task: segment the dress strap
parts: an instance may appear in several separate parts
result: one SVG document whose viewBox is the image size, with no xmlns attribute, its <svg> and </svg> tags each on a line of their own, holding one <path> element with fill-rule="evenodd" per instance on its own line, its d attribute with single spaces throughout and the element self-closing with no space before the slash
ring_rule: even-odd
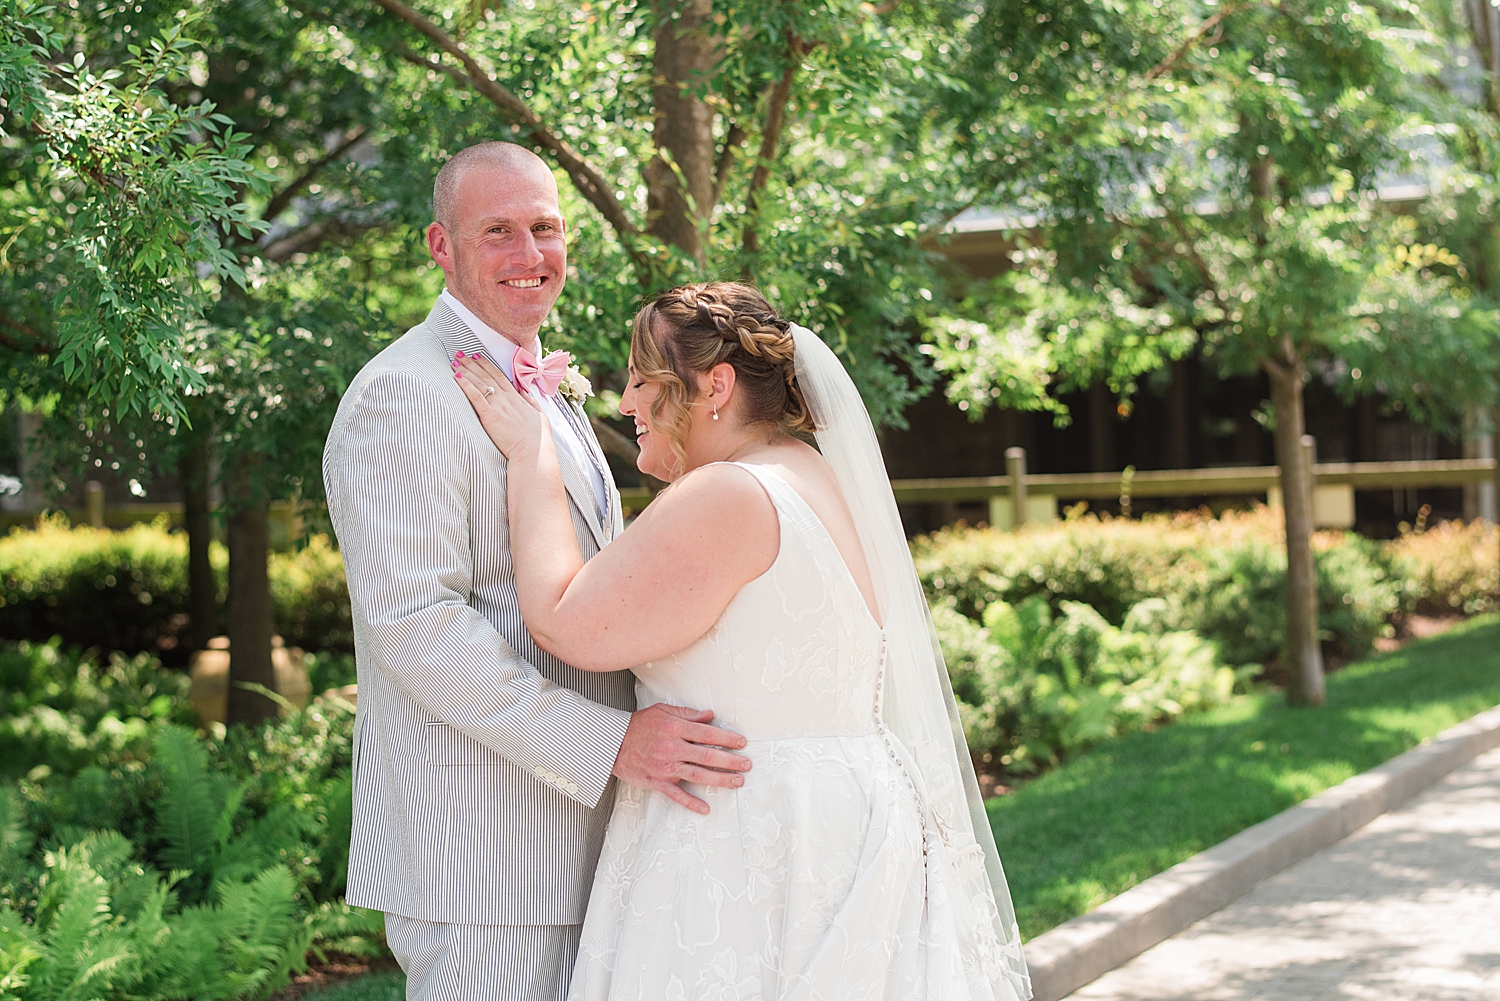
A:
<svg viewBox="0 0 1500 1001">
<path fill-rule="evenodd" d="M 771 498 L 775 506 L 780 510 L 787 506 L 788 494 L 800 502 L 800 497 L 785 479 L 767 467 L 762 465 L 740 461 L 724 461 L 711 464 L 732 465 L 745 470 L 755 477 Z"/>
<path fill-rule="evenodd" d="M 708 465 L 732 465 L 745 470 L 755 477 L 769 497 L 780 519 L 796 526 L 804 532 L 818 533 L 824 531 L 821 521 L 811 507 L 783 476 L 765 466 L 748 462 L 726 460 Z"/>
</svg>

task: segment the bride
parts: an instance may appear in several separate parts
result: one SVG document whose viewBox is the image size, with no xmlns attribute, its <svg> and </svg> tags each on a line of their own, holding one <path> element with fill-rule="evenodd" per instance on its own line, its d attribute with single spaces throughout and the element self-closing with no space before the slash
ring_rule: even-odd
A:
<svg viewBox="0 0 1500 1001">
<path fill-rule="evenodd" d="M 620 786 L 588 906 L 570 999 L 800 999 L 1026 999 L 1031 993 L 1009 895 L 964 746 L 949 686 L 868 415 L 841 364 L 817 336 L 778 317 L 757 290 L 738 283 L 709 283 L 670 290 L 637 314 L 632 334 L 630 376 L 619 410 L 636 421 L 641 470 L 671 483 L 617 540 L 586 565 L 576 547 L 547 418 L 487 360 L 456 358 L 455 375 L 506 460 L 512 552 L 522 616 L 539 647 L 587 671 L 635 670 L 640 706 L 663 702 L 713 709 L 716 723 L 743 734 L 754 766 L 738 789 L 672 786 L 659 792 Z M 816 435 L 816 450 L 796 436 Z"/>
</svg>

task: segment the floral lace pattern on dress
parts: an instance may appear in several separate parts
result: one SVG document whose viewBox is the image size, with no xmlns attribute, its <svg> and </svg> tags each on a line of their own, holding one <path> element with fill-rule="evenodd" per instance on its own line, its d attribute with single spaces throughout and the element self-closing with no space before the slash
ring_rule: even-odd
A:
<svg viewBox="0 0 1500 1001">
<path fill-rule="evenodd" d="M 782 546 L 772 568 L 740 591 L 708 634 L 677 655 L 637 668 L 639 705 L 667 702 L 713 709 L 717 724 L 744 734 L 754 766 L 740 790 L 691 789 L 710 804 L 709 816 L 698 816 L 658 794 L 620 786 L 593 887 L 570 995 L 571 1001 L 835 1001 L 916 999 L 1017 1001 L 1022 994 L 1005 970 L 991 920 L 995 906 L 978 845 L 955 845 L 926 802 L 911 749 L 904 747 L 881 722 L 882 634 L 831 538 L 806 503 L 779 477 L 762 467 L 742 466 L 758 478 L 778 510 Z"/>
</svg>

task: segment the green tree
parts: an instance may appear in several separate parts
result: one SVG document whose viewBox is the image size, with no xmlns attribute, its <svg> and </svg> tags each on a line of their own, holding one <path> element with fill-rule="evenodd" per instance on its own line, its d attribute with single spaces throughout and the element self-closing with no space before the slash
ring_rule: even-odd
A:
<svg viewBox="0 0 1500 1001">
<path fill-rule="evenodd" d="M 81 388 L 96 404 L 135 414 L 182 417 L 181 394 L 202 384 L 183 356 L 181 329 L 207 309 L 199 270 L 233 283 L 245 277 L 226 240 L 252 238 L 258 228 L 237 196 L 264 183 L 245 158 L 250 149 L 209 102 L 178 105 L 164 91 L 172 77 L 183 73 L 193 44 L 186 33 L 195 19 L 183 13 L 144 45 L 132 44 L 116 63 L 96 73 L 82 51 L 66 55 L 71 43 L 45 8 L 28 0 L 0 2 L 0 94 L 4 94 L 5 190 L 0 197 L 0 289 L 7 348 L 38 362 L 42 380 L 60 388 Z"/>
<path fill-rule="evenodd" d="M 970 150 L 976 184 L 1036 211 L 1043 253 L 975 316 L 956 316 L 935 326 L 933 349 L 939 368 L 959 374 L 952 389 L 975 413 L 994 403 L 1060 409 L 1044 389 L 1078 388 L 1104 377 L 1115 391 L 1129 393 L 1135 377 L 1193 348 L 1225 375 L 1262 370 L 1271 382 L 1276 456 L 1281 472 L 1289 560 L 1285 660 L 1293 701 L 1323 703 L 1313 563 L 1311 474 L 1304 446 L 1303 386 L 1315 374 L 1350 394 L 1379 391 L 1433 424 L 1451 430 L 1473 403 L 1494 398 L 1498 349 L 1494 311 L 1474 296 L 1460 258 L 1376 203 L 1375 185 L 1382 172 L 1427 168 L 1420 137 L 1436 131 L 1405 82 L 1423 55 L 1391 28 L 1410 27 L 1411 9 L 1302 3 L 1203 6 L 1128 7 L 1118 25 L 1106 24 L 1090 6 L 1061 5 L 1044 16 L 1058 25 L 1046 45 L 1011 43 L 1004 17 L 981 22 L 970 79 L 1009 79 L 1037 95 L 1021 127 L 988 117 L 981 103 L 953 130 Z M 1007 316 L 1025 315 L 1020 330 L 1046 361 L 1013 387 L 986 376 L 1007 337 Z M 1072 139 L 1042 142 L 1053 123 L 1068 123 Z M 963 325 L 998 321 L 1001 330 Z"/>
<path fill-rule="evenodd" d="M 926 386 L 927 368 L 913 350 L 918 321 L 934 294 L 933 256 L 918 243 L 945 165 L 919 156 L 922 116 L 902 113 L 925 89 L 934 31 L 907 32 L 864 4 L 834 0 L 799 6 L 766 0 L 717 5 L 701 0 L 456 7 L 375 0 L 366 5 L 298 6 L 326 30 L 354 44 L 373 72 L 389 73 L 389 115 L 382 123 L 382 170 L 426 177 L 447 152 L 482 139 L 508 139 L 531 146 L 565 175 L 564 206 L 571 224 L 570 286 L 551 322 L 549 337 L 573 348 L 607 387 L 622 378 L 630 318 L 643 296 L 680 281 L 742 276 L 761 283 L 786 312 L 824 335 L 845 356 L 878 418 L 891 423 Z M 425 197 L 413 189 L 401 203 L 412 225 L 427 220 Z"/>
<path fill-rule="evenodd" d="M 26 252 L 24 267 L 11 267 L 13 351 L 9 389 L 48 408 L 44 434 L 54 458 L 141 477 L 175 467 L 183 483 L 191 541 L 195 640 L 202 644 L 215 626 L 214 583 L 208 560 L 208 495 L 217 469 L 225 495 L 231 578 L 227 623 L 233 649 L 232 719 L 251 723 L 276 711 L 244 684 L 272 686 L 270 597 L 266 575 L 268 502 L 277 498 L 319 498 L 318 458 L 323 435 L 344 385 L 373 349 L 382 303 L 398 302 L 409 281 L 380 281 L 369 261 L 391 257 L 391 235 L 361 256 L 361 276 L 342 244 L 376 229 L 360 222 L 369 211 L 360 169 L 345 159 L 365 130 L 355 113 L 372 110 L 359 76 L 321 49 L 298 48 L 296 26 L 245 5 L 182 18 L 167 4 L 139 11 L 100 6 L 92 10 L 27 8 L 32 78 L 43 93 L 60 72 L 84 78 L 83 98 L 53 104 L 84 108 L 94 117 L 42 128 L 113 152 L 125 165 L 84 175 L 104 187 L 94 216 L 59 186 L 56 163 L 84 162 L 84 153 L 33 146 L 9 149 L 7 165 L 25 197 L 13 199 L 12 245 Z M 64 291 L 80 285 L 76 246 L 117 255 L 100 274 L 120 273 L 105 296 L 82 300 L 96 308 L 71 325 L 67 312 L 38 302 L 49 273 Z M 105 362 L 75 373 L 54 343 L 67 338 L 86 343 L 138 380 L 116 387 Z M 252 55 L 282 87 L 270 106 L 242 76 Z M 201 160 L 215 168 L 220 185 L 201 194 L 193 188 Z M 168 358 L 173 379 L 140 377 L 147 358 Z M 115 83 L 135 72 L 143 81 L 127 93 Z M 227 169 L 221 146 L 240 158 L 237 176 Z M 104 128 L 111 114 L 123 120 L 113 135 Z M 260 51 L 283 53 L 281 64 L 261 59 Z M 217 146 L 202 140 L 223 132 Z"/>
<path fill-rule="evenodd" d="M 80 397 L 50 396 L 50 431 L 86 461 L 142 470 L 175 465 L 185 488 L 205 637 L 207 490 L 219 469 L 232 559 L 228 617 L 236 682 L 269 680 L 269 606 L 263 588 L 265 505 L 275 498 L 320 499 L 316 454 L 343 382 L 380 341 L 420 318 L 441 280 L 421 250 L 433 174 L 449 152 L 483 139 L 510 138 L 539 150 L 571 182 L 563 192 L 572 227 L 570 288 L 550 324 L 549 341 L 573 348 L 602 387 L 603 411 L 623 374 L 629 319 L 645 294 L 684 279 L 741 275 L 756 279 L 793 316 L 819 330 L 848 360 L 879 419 L 894 423 L 930 376 L 913 343 L 936 291 L 933 257 L 918 241 L 942 197 L 945 164 L 920 154 L 927 118 L 915 111 L 950 26 L 941 13 L 884 11 L 836 0 L 806 8 L 761 0 L 731 7 L 689 2 L 510 5 L 445 11 L 384 0 L 354 6 L 296 3 L 286 8 L 236 1 L 197 7 L 199 50 L 187 49 L 162 88 L 172 101 L 208 107 L 231 122 L 255 178 L 233 186 L 245 232 L 219 225 L 221 255 L 246 281 L 186 270 L 202 308 L 172 328 L 191 383 L 176 391 L 189 424 L 168 413 L 100 413 Z M 49 29 L 101 76 L 129 60 L 131 45 L 174 22 L 177 5 L 150 0 L 125 9 L 90 0 L 45 14 Z M 269 703 L 246 697 L 233 715 L 247 720 L 270 711 Z M 603 440 L 629 459 L 632 443 L 601 425 Z"/>
</svg>

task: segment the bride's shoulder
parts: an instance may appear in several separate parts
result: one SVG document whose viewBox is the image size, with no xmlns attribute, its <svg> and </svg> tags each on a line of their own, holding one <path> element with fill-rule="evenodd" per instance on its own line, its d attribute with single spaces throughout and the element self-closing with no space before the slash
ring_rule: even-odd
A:
<svg viewBox="0 0 1500 1001">
<path fill-rule="evenodd" d="M 756 474 L 744 464 L 728 462 L 716 462 L 699 467 L 679 478 L 658 496 L 657 503 L 665 501 L 664 507 L 680 511 L 704 508 L 718 511 L 723 514 L 746 513 L 756 509 L 775 510 Z"/>
<path fill-rule="evenodd" d="M 701 467 L 683 476 L 656 497 L 628 531 L 645 550 L 666 559 L 675 559 L 682 546 L 693 551 L 705 544 L 713 547 L 723 570 L 737 571 L 742 563 L 752 564 L 742 579 L 747 580 L 763 572 L 775 555 L 780 534 L 779 521 L 775 506 L 752 472 L 736 464 L 720 463 Z"/>
</svg>

